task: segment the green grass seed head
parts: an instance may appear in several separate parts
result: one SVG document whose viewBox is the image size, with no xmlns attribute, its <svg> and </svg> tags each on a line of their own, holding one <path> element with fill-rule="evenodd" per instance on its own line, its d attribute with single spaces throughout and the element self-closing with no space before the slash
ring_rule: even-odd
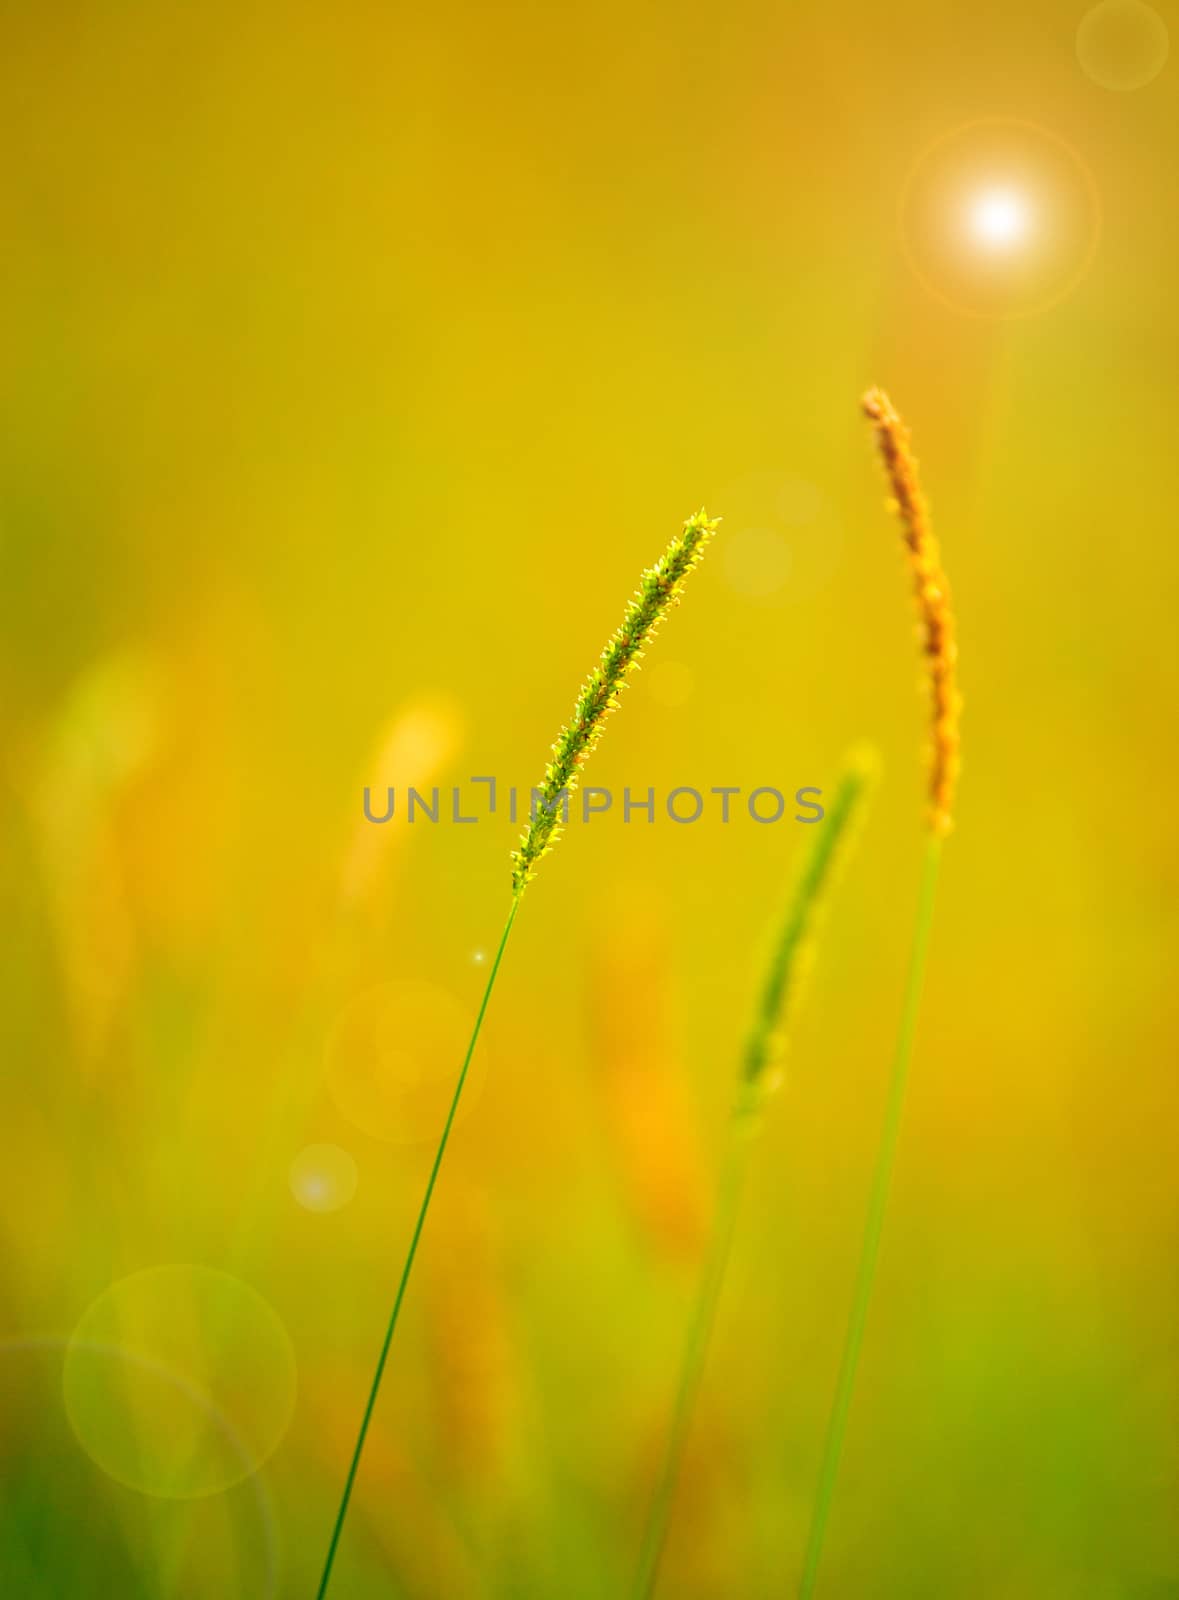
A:
<svg viewBox="0 0 1179 1600">
<path fill-rule="evenodd" d="M 629 674 L 636 669 L 643 656 L 643 648 L 681 596 L 686 577 L 698 563 L 720 519 L 708 519 L 703 510 L 688 520 L 657 562 L 644 572 L 622 623 L 606 645 L 599 663 L 584 682 L 572 715 L 553 746 L 553 754 L 535 798 L 530 823 L 513 855 L 513 891 L 518 897 L 534 875 L 540 860 L 552 847 L 562 832 L 562 814 L 568 797 L 579 785 L 581 769 L 602 734 L 606 720 L 617 707 Z"/>
<path fill-rule="evenodd" d="M 777 1087 L 781 1077 L 780 1065 L 811 957 L 815 936 L 834 882 L 858 831 L 876 780 L 879 760 L 873 747 L 861 744 L 847 754 L 834 801 L 823 818 L 791 898 L 771 955 L 753 1025 L 745 1047 L 737 1112 L 755 1117 L 767 1097 Z"/>
</svg>

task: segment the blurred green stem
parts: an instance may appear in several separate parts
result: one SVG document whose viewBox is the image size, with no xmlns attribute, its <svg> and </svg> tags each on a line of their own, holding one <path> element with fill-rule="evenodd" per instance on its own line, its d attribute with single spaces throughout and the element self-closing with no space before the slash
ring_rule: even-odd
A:
<svg viewBox="0 0 1179 1600">
<path fill-rule="evenodd" d="M 362 1453 L 414 1261 L 442 1162 L 455 1119 L 470 1065 L 509 936 L 520 904 L 521 894 L 519 889 L 514 896 L 498 945 L 437 1148 L 410 1242 L 345 1482 L 317 1594 L 317 1600 L 325 1600 Z"/>
<path fill-rule="evenodd" d="M 863 1340 L 897 1149 L 931 930 L 942 840 L 936 834 L 929 839 L 921 882 L 903 1008 L 849 1317 L 827 1433 L 799 1591 L 799 1600 L 808 1600 L 814 1593 L 848 1420 L 857 1367 Z"/>
<path fill-rule="evenodd" d="M 747 1162 L 749 1133 L 741 1114 L 735 1112 L 727 1138 L 711 1241 L 693 1316 L 690 1323 L 669 1436 L 647 1519 L 636 1582 L 632 1592 L 634 1600 L 648 1600 L 654 1592 L 686 1441 L 705 1363 L 710 1336 L 726 1271 Z"/>
</svg>

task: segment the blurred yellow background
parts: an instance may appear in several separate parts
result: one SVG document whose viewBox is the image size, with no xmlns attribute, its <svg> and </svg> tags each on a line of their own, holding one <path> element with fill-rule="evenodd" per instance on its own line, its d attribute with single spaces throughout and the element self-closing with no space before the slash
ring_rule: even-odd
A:
<svg viewBox="0 0 1179 1600">
<path fill-rule="evenodd" d="M 1126 9 L 1082 25 L 1084 4 L 708 5 L 165 5 L 4 5 L 0 75 L 3 974 L 0 1591 L 6 1596 L 309 1596 L 314 1584 L 445 1099 L 509 898 L 512 824 L 365 824 L 362 786 L 537 782 L 555 733 L 641 571 L 702 502 L 724 525 L 594 758 L 595 785 L 833 787 L 842 750 L 865 734 L 883 750 L 885 782 L 833 910 L 750 1188 L 672 1531 L 661 1592 L 681 1600 L 793 1593 L 844 1320 L 898 1006 L 921 852 L 923 706 L 904 568 L 857 396 L 880 381 L 911 423 L 957 603 L 966 707 L 959 825 L 949 844 L 901 1158 L 821 1591 L 851 1600 L 1159 1600 L 1179 1594 L 1179 1439 L 1173 841 L 1179 245 L 1175 73 Z M 340 1597 L 613 1597 L 629 1583 L 711 1206 L 711 1174 L 767 933 L 810 833 L 798 824 L 621 822 L 618 811 L 566 835 L 521 911 L 391 1360 L 336 1573 Z"/>
</svg>

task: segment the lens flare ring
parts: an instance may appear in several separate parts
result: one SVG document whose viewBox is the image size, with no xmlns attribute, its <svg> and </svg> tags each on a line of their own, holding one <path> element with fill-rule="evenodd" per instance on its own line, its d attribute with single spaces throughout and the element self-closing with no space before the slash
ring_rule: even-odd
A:
<svg viewBox="0 0 1179 1600">
<path fill-rule="evenodd" d="M 955 313 L 978 320 L 1007 321 L 1040 314 L 1060 302 L 1081 283 L 1093 262 L 1102 234 L 1102 213 L 1097 185 L 1084 161 L 1066 140 L 1032 120 L 986 116 L 951 128 L 923 148 L 910 166 L 898 193 L 896 217 L 901 252 L 923 291 Z"/>
</svg>

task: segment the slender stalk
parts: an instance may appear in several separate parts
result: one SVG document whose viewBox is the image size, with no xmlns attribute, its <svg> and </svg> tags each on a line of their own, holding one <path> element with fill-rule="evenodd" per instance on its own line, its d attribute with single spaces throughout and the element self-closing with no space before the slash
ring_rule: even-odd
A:
<svg viewBox="0 0 1179 1600">
<path fill-rule="evenodd" d="M 632 1600 L 648 1600 L 654 1591 L 691 1418 L 704 1369 L 710 1337 L 725 1276 L 747 1164 L 748 1138 L 735 1115 L 727 1139 L 716 1212 L 708 1255 L 688 1333 L 670 1431 L 647 1522 Z"/>
<path fill-rule="evenodd" d="M 853 1391 L 879 1255 L 879 1249 L 899 1139 L 906 1086 L 913 1049 L 930 936 L 942 842 L 940 833 L 929 837 L 921 882 L 903 1007 L 846 1334 L 829 1421 L 799 1591 L 799 1600 L 808 1600 L 814 1593 L 847 1426 Z"/>
<path fill-rule="evenodd" d="M 434 1158 L 400 1278 L 393 1307 L 377 1363 L 343 1490 L 317 1594 L 317 1600 L 325 1600 L 362 1453 L 411 1272 L 436 1183 L 492 991 L 520 902 L 520 893 L 516 891 L 502 932 Z"/>
<path fill-rule="evenodd" d="M 773 948 L 744 1053 L 722 1161 L 714 1226 L 687 1338 L 670 1430 L 644 1533 L 632 1600 L 649 1600 L 654 1592 L 693 1410 L 702 1379 L 712 1328 L 724 1281 L 751 1142 L 760 1129 L 765 1103 L 781 1080 L 780 1066 L 801 990 L 808 954 L 821 920 L 830 886 L 849 848 L 873 785 L 877 759 L 870 747 L 862 745 L 848 753 L 835 799 L 797 880 Z"/>
<path fill-rule="evenodd" d="M 578 786 L 582 769 L 619 701 L 619 696 L 643 657 L 643 649 L 681 597 L 685 581 L 699 562 L 717 524 L 702 512 L 688 519 L 653 566 L 645 570 L 619 629 L 612 636 L 583 686 L 572 715 L 557 738 L 541 789 L 533 791 L 533 806 L 529 824 L 513 857 L 513 900 L 493 962 L 419 1210 L 343 1490 L 316 1599 L 326 1595 L 359 1464 L 419 1242 L 483 1020 L 524 890 L 560 835 L 569 794 Z"/>
</svg>

